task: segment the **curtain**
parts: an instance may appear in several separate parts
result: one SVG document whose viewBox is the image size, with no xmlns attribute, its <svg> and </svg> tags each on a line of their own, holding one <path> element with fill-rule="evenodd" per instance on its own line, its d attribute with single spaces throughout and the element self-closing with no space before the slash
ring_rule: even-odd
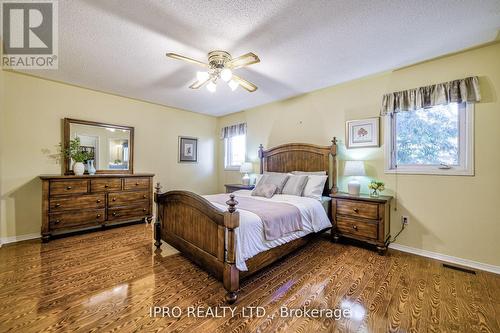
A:
<svg viewBox="0 0 500 333">
<path fill-rule="evenodd" d="M 231 138 L 232 137 L 246 134 L 247 128 L 247 124 L 245 123 L 241 123 L 233 125 L 224 127 L 221 130 L 221 139 Z"/>
<path fill-rule="evenodd" d="M 405 111 L 411 111 L 424 108 L 452 103 L 470 102 L 469 103 L 479 102 L 481 98 L 479 86 L 477 77 L 469 77 L 467 78 L 437 84 L 386 94 L 383 97 L 381 115 L 385 115 Z"/>
</svg>

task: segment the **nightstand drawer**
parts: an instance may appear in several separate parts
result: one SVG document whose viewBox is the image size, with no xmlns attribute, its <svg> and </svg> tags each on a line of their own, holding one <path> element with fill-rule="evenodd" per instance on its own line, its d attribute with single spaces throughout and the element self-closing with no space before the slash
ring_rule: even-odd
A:
<svg viewBox="0 0 500 333">
<path fill-rule="evenodd" d="M 378 239 L 378 230 L 377 232 L 378 223 L 375 221 L 366 221 L 359 219 L 349 217 L 345 216 L 341 216 L 337 215 L 336 218 L 337 228 L 341 233 L 354 235 L 366 238 L 374 239 Z"/>
<path fill-rule="evenodd" d="M 337 209 L 336 213 L 338 214 L 351 216 L 356 217 L 361 217 L 371 219 L 378 219 L 378 204 L 355 201 L 341 200 L 337 200 Z"/>
</svg>

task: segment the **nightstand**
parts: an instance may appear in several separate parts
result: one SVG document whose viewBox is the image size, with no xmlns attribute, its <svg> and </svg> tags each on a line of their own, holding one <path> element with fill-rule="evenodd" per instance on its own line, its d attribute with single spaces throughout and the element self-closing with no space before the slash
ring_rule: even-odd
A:
<svg viewBox="0 0 500 333">
<path fill-rule="evenodd" d="M 225 184 L 226 192 L 227 193 L 231 193 L 238 190 L 253 190 L 255 186 L 253 185 L 234 184 Z"/>
<path fill-rule="evenodd" d="M 352 196 L 345 193 L 332 194 L 332 212 L 333 222 L 332 237 L 335 242 L 341 237 L 351 238 L 360 241 L 371 244 L 376 246 L 379 254 L 385 254 L 390 236 L 390 203 L 393 197 L 387 196 L 371 197 L 367 195 Z"/>
</svg>

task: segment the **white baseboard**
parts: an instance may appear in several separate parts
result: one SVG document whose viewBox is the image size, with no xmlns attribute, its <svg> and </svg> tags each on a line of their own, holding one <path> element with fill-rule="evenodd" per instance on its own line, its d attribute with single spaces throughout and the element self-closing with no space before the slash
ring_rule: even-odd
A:
<svg viewBox="0 0 500 333">
<path fill-rule="evenodd" d="M 4 244 L 12 243 L 17 242 L 34 239 L 40 238 L 42 236 L 38 233 L 33 233 L 31 234 L 27 234 L 15 236 L 5 237 L 0 238 L 0 247 Z"/>
<path fill-rule="evenodd" d="M 497 274 L 500 274 L 500 266 L 491 265 L 466 259 L 456 257 L 416 248 L 406 246 L 399 244 L 393 243 L 389 245 L 389 249 L 390 248 L 404 252 L 412 253 L 413 254 L 430 258 L 462 266 L 490 272 Z"/>
</svg>

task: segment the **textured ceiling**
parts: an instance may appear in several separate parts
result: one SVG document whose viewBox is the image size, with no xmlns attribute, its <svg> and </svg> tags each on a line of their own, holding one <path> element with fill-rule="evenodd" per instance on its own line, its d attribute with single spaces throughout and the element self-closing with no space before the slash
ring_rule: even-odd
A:
<svg viewBox="0 0 500 333">
<path fill-rule="evenodd" d="M 227 114 L 353 79 L 403 66 L 494 40 L 500 25 L 500 0 L 469 1 L 445 0 L 398 1 L 376 0 L 371 1 L 245 0 L 230 1 L 214 0 L 139 1 L 129 0 L 59 0 L 59 70 L 33 71 L 35 75 L 94 89 L 211 115 Z M 260 57 L 261 63 L 235 71 L 241 76 L 255 83 L 260 89 L 253 94 L 240 88 L 232 93 L 224 82 L 218 83 L 217 92 L 213 94 L 203 88 L 196 91 L 188 88 L 198 70 L 196 66 L 165 57 L 165 52 L 174 52 L 205 61 L 207 51 L 221 49 L 229 51 L 234 57 L 252 51 Z"/>
</svg>

